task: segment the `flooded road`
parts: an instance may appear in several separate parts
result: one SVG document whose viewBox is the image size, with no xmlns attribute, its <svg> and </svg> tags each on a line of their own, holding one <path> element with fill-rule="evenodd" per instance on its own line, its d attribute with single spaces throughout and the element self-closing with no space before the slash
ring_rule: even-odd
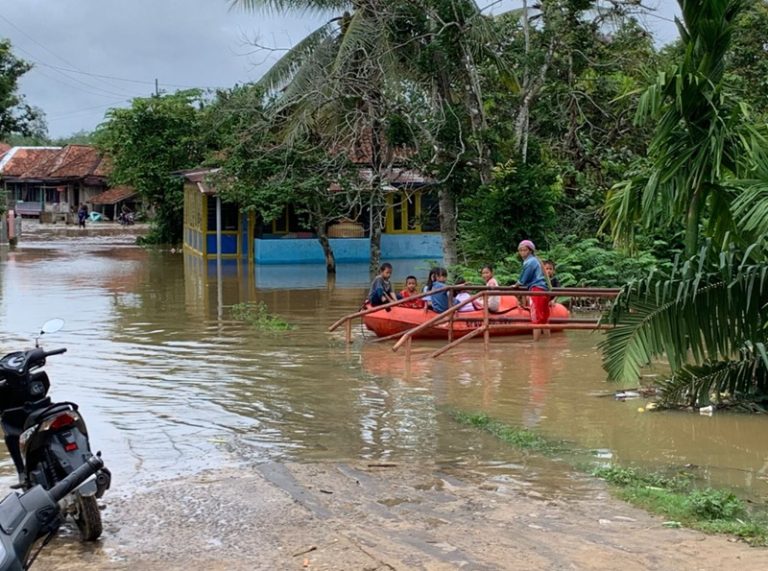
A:
<svg viewBox="0 0 768 571">
<path fill-rule="evenodd" d="M 532 428 L 605 458 L 655 468 L 691 466 L 698 476 L 762 499 L 768 494 L 768 418 L 719 414 L 709 417 L 679 413 L 638 413 L 642 400 L 618 402 L 609 396 L 617 387 L 605 383 L 596 347 L 598 335 L 576 332 L 533 344 L 527 337 L 492 340 L 489 358 L 483 358 L 482 343 L 466 345 L 435 360 L 425 358 L 434 343 L 415 344 L 417 354 L 407 371 L 401 354 L 392 353 L 390 345 L 363 343 L 359 326 L 351 348 L 325 328 L 339 317 L 357 309 L 367 289 L 367 268 L 343 266 L 332 284 L 326 281 L 322 267 L 266 267 L 226 264 L 223 273 L 223 313 L 220 319 L 215 268 L 178 252 L 145 250 L 134 246 L 135 236 L 120 228 L 105 230 L 52 230 L 27 224 L 24 240 L 16 249 L 0 248 L 0 350 L 6 352 L 30 345 L 37 327 L 52 316 L 65 319 L 65 329 L 44 340 L 46 348 L 67 347 L 67 354 L 48 359 L 53 398 L 78 402 L 90 429 L 93 448 L 102 450 L 114 474 L 115 490 L 145 489 L 151 482 L 254 461 L 380 461 L 433 463 L 447 469 L 455 467 L 568 495 L 588 493 L 589 485 L 571 477 L 560 466 L 530 458 L 456 424 L 446 415 L 449 408 L 484 411 L 503 421 Z M 293 331 L 265 334 L 230 318 L 227 306 L 246 301 L 264 301 L 272 312 L 296 326 Z M 0 453 L 0 474 L 10 483 L 14 469 L 4 449 Z M 406 268 L 396 266 L 395 281 L 401 282 Z"/>
</svg>

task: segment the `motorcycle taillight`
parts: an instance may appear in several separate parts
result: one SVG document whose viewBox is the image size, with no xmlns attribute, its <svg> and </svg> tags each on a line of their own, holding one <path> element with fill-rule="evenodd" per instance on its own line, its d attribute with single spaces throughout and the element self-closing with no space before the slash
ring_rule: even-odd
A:
<svg viewBox="0 0 768 571">
<path fill-rule="evenodd" d="M 65 412 L 52 419 L 48 420 L 42 425 L 41 430 L 56 430 L 74 425 L 79 418 L 77 414 L 72 412 Z"/>
</svg>

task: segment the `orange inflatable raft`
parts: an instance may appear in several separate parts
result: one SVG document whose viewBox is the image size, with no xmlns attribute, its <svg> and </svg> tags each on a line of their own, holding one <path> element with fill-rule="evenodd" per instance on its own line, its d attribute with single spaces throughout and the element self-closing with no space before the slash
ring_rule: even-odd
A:
<svg viewBox="0 0 768 571">
<path fill-rule="evenodd" d="M 386 337 L 405 332 L 434 318 L 438 314 L 429 310 L 395 306 L 364 315 L 362 319 L 365 326 L 379 337 Z M 519 305 L 517 297 L 504 295 L 501 299 L 501 306 L 498 312 L 491 313 L 489 317 L 491 326 L 488 334 L 495 336 L 530 334 L 531 329 L 519 328 L 520 323 L 530 323 L 530 309 Z M 484 312 L 480 310 L 454 312 L 454 318 L 425 329 L 415 334 L 413 338 L 423 338 L 444 339 L 448 337 L 449 329 L 453 329 L 453 338 L 461 337 L 483 326 Z M 555 323 L 561 319 L 567 319 L 570 314 L 566 307 L 557 303 L 550 306 L 550 321 Z"/>
</svg>

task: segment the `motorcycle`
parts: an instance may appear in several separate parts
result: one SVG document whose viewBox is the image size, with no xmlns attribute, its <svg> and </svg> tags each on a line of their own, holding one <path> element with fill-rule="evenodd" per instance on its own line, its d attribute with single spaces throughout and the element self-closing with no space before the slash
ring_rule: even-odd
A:
<svg viewBox="0 0 768 571">
<path fill-rule="evenodd" d="M 61 522 L 61 512 L 59 503 L 86 480 L 103 468 L 103 462 L 100 457 L 95 456 L 90 458 L 82 465 L 48 490 L 39 485 L 34 486 L 22 494 L 12 492 L 0 502 L 0 571 L 23 571 L 29 569 L 42 548 L 50 541 L 58 529 Z M 38 550 L 30 556 L 36 542 L 44 538 Z"/>
<path fill-rule="evenodd" d="M 86 426 L 77 404 L 68 401 L 54 403 L 47 395 L 50 388 L 50 381 L 45 371 L 41 370 L 48 357 L 65 353 L 65 348 L 45 352 L 39 345 L 39 336 L 56 332 L 64 326 L 63 320 L 53 319 L 44 324 L 33 349 L 9 353 L 0 359 L 0 423 L 4 431 L 6 445 L 18 472 L 19 483 L 12 487 L 29 490 L 38 484 L 48 491 L 74 471 L 88 462 L 92 455 Z M 96 471 L 95 477 L 86 481 L 60 500 L 62 513 L 73 517 L 83 541 L 95 541 L 102 533 L 101 516 L 97 501 L 111 485 L 111 473 L 103 466 Z"/>
<path fill-rule="evenodd" d="M 123 225 L 133 225 L 135 222 L 135 216 L 133 212 L 121 212 L 118 216 L 118 221 Z"/>
</svg>

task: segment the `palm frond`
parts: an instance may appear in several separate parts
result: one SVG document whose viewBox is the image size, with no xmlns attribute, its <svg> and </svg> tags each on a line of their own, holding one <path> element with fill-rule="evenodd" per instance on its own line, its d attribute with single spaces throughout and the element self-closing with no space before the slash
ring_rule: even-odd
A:
<svg viewBox="0 0 768 571">
<path fill-rule="evenodd" d="M 749 343 L 741 350 L 741 359 L 730 359 L 683 367 L 668 380 L 661 383 L 662 399 L 668 403 L 684 403 L 692 406 L 710 401 L 711 395 L 727 394 L 741 398 L 768 394 L 768 360 L 765 343 Z"/>
<path fill-rule="evenodd" d="M 263 10 L 280 13 L 289 11 L 306 12 L 321 12 L 331 10 L 340 10 L 352 8 L 352 2 L 349 0 L 230 0 L 230 4 L 233 8 L 238 7 L 251 11 Z"/>
<path fill-rule="evenodd" d="M 749 340 L 760 338 L 766 325 L 764 308 L 768 302 L 768 266 L 765 262 L 751 263 L 749 256 L 733 248 L 719 250 L 710 244 L 701 249 L 698 256 L 674 265 L 669 275 L 654 274 L 625 288 L 612 308 L 609 318 L 615 325 L 601 344 L 603 363 L 610 380 L 638 380 L 641 369 L 664 355 L 674 371 L 680 370 L 692 360 L 694 365 L 734 358 Z"/>
<path fill-rule="evenodd" d="M 332 20 L 311 33 L 279 59 L 262 77 L 257 84 L 268 92 L 274 92 L 284 88 L 302 68 L 312 68 L 317 65 L 318 51 L 332 40 L 338 32 L 338 25 L 336 21 Z"/>
</svg>

